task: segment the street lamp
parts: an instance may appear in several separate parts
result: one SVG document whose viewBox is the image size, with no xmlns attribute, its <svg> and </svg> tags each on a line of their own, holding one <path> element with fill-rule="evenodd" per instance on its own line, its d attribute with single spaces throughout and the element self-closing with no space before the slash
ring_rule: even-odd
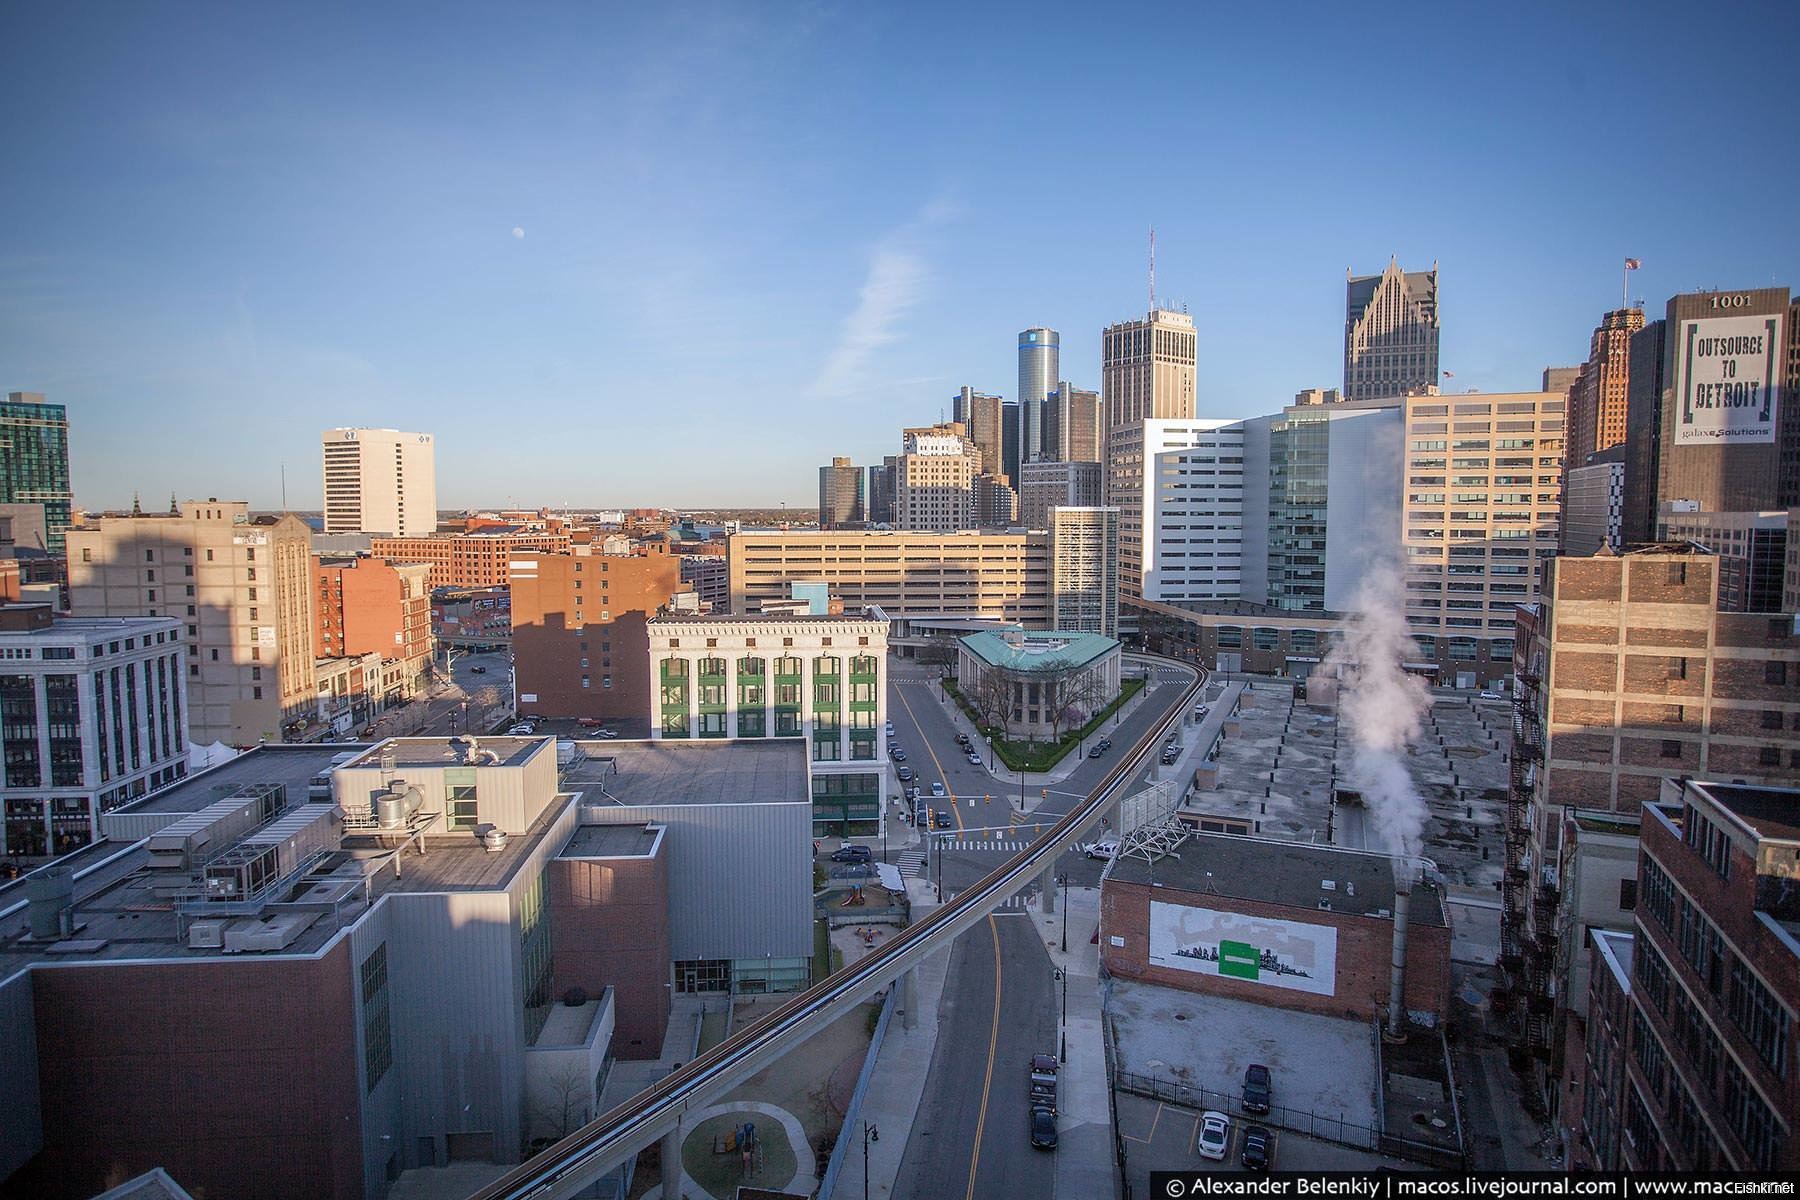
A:
<svg viewBox="0 0 1800 1200">
<path fill-rule="evenodd" d="M 869 1173 L 868 1150 L 870 1143 L 879 1141 L 879 1133 L 877 1127 L 864 1120 L 862 1123 L 864 1170 L 864 1185 L 863 1194 L 865 1198 L 869 1195 Z"/>
<path fill-rule="evenodd" d="M 1061 889 L 1062 921 L 1061 949 L 1063 953 L 1067 953 L 1068 944 L 1067 933 L 1068 918 L 1067 899 L 1067 888 L 1068 878 L 1066 874 L 1059 874 L 1056 881 Z"/>
<path fill-rule="evenodd" d="M 1053 979 L 1061 984 L 1061 1002 L 1059 1022 L 1059 1062 L 1066 1064 L 1066 1014 L 1067 992 L 1067 970 L 1065 966 L 1053 969 Z"/>
</svg>

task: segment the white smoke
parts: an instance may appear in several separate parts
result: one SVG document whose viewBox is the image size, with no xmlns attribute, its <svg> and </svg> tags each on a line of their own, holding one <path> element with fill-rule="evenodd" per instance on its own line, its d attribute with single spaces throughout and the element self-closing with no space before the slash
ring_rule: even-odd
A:
<svg viewBox="0 0 1800 1200">
<path fill-rule="evenodd" d="M 1404 663 L 1422 653 L 1405 624 L 1403 579 L 1397 566 L 1390 563 L 1371 568 L 1357 591 L 1350 620 L 1324 664 L 1324 674 L 1340 676 L 1339 713 L 1350 738 L 1348 781 L 1360 792 L 1380 849 L 1411 856 L 1420 853 L 1428 810 L 1406 766 L 1407 747 L 1421 736 L 1430 699 L 1427 681 L 1404 670 Z"/>
</svg>

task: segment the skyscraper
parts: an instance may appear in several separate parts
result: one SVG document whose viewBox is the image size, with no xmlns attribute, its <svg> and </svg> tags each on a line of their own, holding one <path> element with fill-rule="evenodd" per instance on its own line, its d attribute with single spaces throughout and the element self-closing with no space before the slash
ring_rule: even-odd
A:
<svg viewBox="0 0 1800 1200">
<path fill-rule="evenodd" d="M 1591 337 L 1590 356 L 1568 390 L 1566 445 L 1563 494 L 1566 502 L 1576 493 L 1571 485 L 1574 472 L 1586 468 L 1590 455 L 1625 443 L 1627 430 L 1630 347 L 1632 335 L 1644 327 L 1644 312 L 1639 308 L 1624 308 L 1606 313 Z M 1592 535 L 1585 523 L 1578 528 L 1566 519 L 1562 522 L 1563 553 L 1577 553 L 1576 545 L 1591 545 Z M 1585 477 L 1581 493 L 1589 494 L 1615 473 L 1622 479 L 1622 469 Z"/>
<path fill-rule="evenodd" d="M 979 473 L 980 453 L 957 422 L 944 425 L 905 430 L 903 452 L 899 457 L 895 482 L 895 525 L 901 529 L 949 532 L 971 528 L 974 523 L 974 482 Z"/>
<path fill-rule="evenodd" d="M 849 457 L 834 457 L 830 465 L 821 467 L 819 473 L 819 524 L 822 529 L 854 527 L 867 520 L 867 499 L 864 470 L 853 465 Z"/>
<path fill-rule="evenodd" d="M 1020 449 L 1020 404 L 1016 401 L 1002 403 L 1002 455 L 1003 473 L 1012 481 L 1021 479 L 1020 467 L 1022 460 Z"/>
<path fill-rule="evenodd" d="M 1107 505 L 1121 510 L 1120 583 L 1129 596 L 1140 593 L 1144 566 L 1128 533 L 1131 514 L 1141 512 L 1144 475 L 1142 423 L 1147 420 L 1190 420 L 1195 416 L 1197 335 L 1190 315 L 1157 308 L 1140 321 L 1121 322 L 1103 330 L 1102 392 L 1104 399 L 1104 420 Z"/>
<path fill-rule="evenodd" d="M 1343 399 L 1348 401 L 1400 397 L 1412 390 L 1437 385 L 1439 370 L 1439 324 L 1437 264 L 1426 272 L 1403 272 L 1393 259 L 1381 275 L 1354 277 L 1347 272 Z"/>
<path fill-rule="evenodd" d="M 1075 388 L 1064 380 L 1047 403 L 1044 422 L 1043 459 L 1061 462 L 1100 462 L 1100 400 L 1098 392 Z"/>
<path fill-rule="evenodd" d="M 1057 390 L 1060 368 L 1059 358 L 1060 336 L 1054 329 L 1035 327 L 1018 333 L 1018 400 L 1020 407 L 1020 462 L 1026 462 L 1044 455 L 1043 432 L 1045 402 Z"/>
<path fill-rule="evenodd" d="M 0 407 L 0 504 L 37 504 L 43 507 L 47 551 L 56 557 L 64 553 L 64 532 L 70 524 L 72 496 L 70 482 L 66 409 L 63 405 L 45 403 L 42 393 L 12 392 Z"/>
<path fill-rule="evenodd" d="M 396 536 L 426 536 L 436 531 L 437 517 L 433 435 L 386 429 L 338 428 L 323 432 L 324 533 L 358 532 Z"/>
<path fill-rule="evenodd" d="M 1004 456 L 1003 402 L 1001 397 L 979 392 L 965 385 L 953 399 L 953 416 L 955 421 L 964 425 L 969 437 L 982 452 L 982 470 L 989 474 L 1006 476 L 1016 488 L 1018 480 L 1009 475 Z"/>
</svg>

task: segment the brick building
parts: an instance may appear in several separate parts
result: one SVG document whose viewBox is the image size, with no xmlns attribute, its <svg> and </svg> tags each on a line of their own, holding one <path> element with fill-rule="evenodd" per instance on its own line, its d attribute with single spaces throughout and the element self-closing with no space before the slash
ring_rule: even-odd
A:
<svg viewBox="0 0 1800 1200">
<path fill-rule="evenodd" d="M 630 732 L 648 732 L 650 676 L 646 623 L 682 588 L 679 558 L 669 553 L 667 543 L 650 538 L 633 555 L 519 553 L 510 563 L 512 637 L 518 710 L 523 715 L 590 718 L 636 722 Z"/>
<path fill-rule="evenodd" d="M 567 553 L 571 546 L 568 533 L 560 531 L 530 531 L 512 525 L 457 534 L 440 534 L 424 537 L 375 537 L 371 545 L 372 556 L 394 563 L 427 563 L 431 564 L 430 588 L 435 589 L 447 587 L 474 588 L 507 585 L 509 562 L 522 552 Z"/>
<path fill-rule="evenodd" d="M 323 658 L 376 654 L 397 664 L 391 674 L 400 680 L 400 692 L 407 697 L 418 692 L 430 664 L 434 646 L 431 624 L 430 566 L 424 563 L 392 565 L 375 558 L 315 558 L 313 566 L 316 657 Z"/>
<path fill-rule="evenodd" d="M 1396 895 L 1393 860 L 1382 854 L 1224 834 L 1191 833 L 1175 853 L 1150 859 L 1128 849 L 1112 862 L 1102 880 L 1100 934 L 1102 961 L 1111 975 L 1273 1006 L 1362 1021 L 1387 1013 Z M 1404 1007 L 1440 1020 L 1447 1016 L 1450 991 L 1450 934 L 1439 888 L 1421 881 L 1410 888 Z"/>
<path fill-rule="evenodd" d="M 1800 1143 L 1793 1134 L 1800 1117 L 1800 1071 L 1794 1035 L 1800 1004 L 1800 904 L 1794 885 L 1800 874 L 1800 791 L 1689 781 L 1667 785 L 1672 802 L 1645 806 L 1636 905 L 1631 938 L 1596 936 L 1594 954 L 1611 956 L 1605 970 L 1595 969 L 1580 1074 L 1570 1087 L 1572 1163 L 1630 1170 L 1767 1172 L 1800 1168 Z"/>
</svg>

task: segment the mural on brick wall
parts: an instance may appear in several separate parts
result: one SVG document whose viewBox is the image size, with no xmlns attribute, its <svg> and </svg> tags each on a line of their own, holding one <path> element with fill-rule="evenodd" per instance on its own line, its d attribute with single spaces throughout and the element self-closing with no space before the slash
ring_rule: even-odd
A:
<svg viewBox="0 0 1800 1200">
<path fill-rule="evenodd" d="M 1328 996 L 1335 994 L 1336 928 L 1160 902 L 1150 903 L 1149 962 L 1155 965 Z"/>
</svg>

